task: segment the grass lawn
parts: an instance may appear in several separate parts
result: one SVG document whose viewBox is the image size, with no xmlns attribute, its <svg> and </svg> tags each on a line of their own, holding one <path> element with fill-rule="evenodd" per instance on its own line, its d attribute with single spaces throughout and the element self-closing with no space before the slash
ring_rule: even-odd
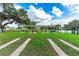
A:
<svg viewBox="0 0 79 59">
<path fill-rule="evenodd" d="M 76 46 L 79 47 L 79 35 L 74 34 L 60 33 L 55 32 L 49 33 L 35 33 L 37 34 L 26 32 L 3 32 L 5 33 L 0 33 L 0 45 L 1 45 L 14 39 L 14 38 L 21 37 L 22 39 L 16 42 L 1 50 L 0 51 L 0 55 L 9 55 L 17 48 L 28 38 L 32 38 L 32 39 L 23 51 L 20 55 L 23 56 L 28 56 L 26 55 L 31 56 L 57 56 L 58 55 L 47 40 L 47 38 L 51 38 L 64 52 L 68 55 L 74 56 L 72 55 L 77 56 L 78 55 L 79 57 L 79 52 L 71 48 L 58 40 L 58 39 L 62 39 L 69 42 L 70 43 L 71 43 Z"/>
<path fill-rule="evenodd" d="M 46 36 L 45 35 L 41 33 L 36 33 L 38 34 L 31 34 L 30 38 L 31 36 L 32 38 L 32 40 L 31 41 L 20 55 L 23 56 L 53 56 L 51 55 L 55 56 L 58 54 L 55 52 L 55 51 L 46 39 Z"/>
<path fill-rule="evenodd" d="M 48 35 L 47 39 L 48 37 L 51 38 L 58 39 L 62 39 L 69 42 L 69 43 L 73 44 L 78 47 L 79 47 L 79 35 L 74 34 L 62 33 L 54 33 L 56 32 L 52 33 L 48 34 Z"/>
<path fill-rule="evenodd" d="M 11 55 L 13 51 L 14 52 L 25 40 L 26 39 L 20 39 L 20 40 L 14 43 L 13 43 L 5 48 L 1 49 L 0 51 L 0 55 L 4 56 Z"/>
<path fill-rule="evenodd" d="M 61 42 L 57 39 L 51 39 L 64 51 L 67 55 L 72 56 L 79 56 L 79 52 L 75 50 Z"/>
<path fill-rule="evenodd" d="M 58 40 L 58 39 L 62 39 L 69 42 L 70 43 L 78 47 L 79 47 L 79 35 L 72 34 L 62 33 L 51 33 L 47 35 L 47 38 L 51 38 L 63 51 L 68 55 L 73 56 L 77 56 L 78 55 L 79 57 L 79 51 L 77 51 L 71 48 Z"/>
<path fill-rule="evenodd" d="M 0 33 L 0 45 L 1 45 L 5 43 L 10 41 L 19 37 L 22 38 L 26 36 L 28 34 L 25 32 L 2 32 L 4 33 Z"/>
</svg>

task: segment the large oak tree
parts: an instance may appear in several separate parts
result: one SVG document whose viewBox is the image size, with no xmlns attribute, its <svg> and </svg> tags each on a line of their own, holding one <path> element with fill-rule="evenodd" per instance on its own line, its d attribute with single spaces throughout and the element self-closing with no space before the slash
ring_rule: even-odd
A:
<svg viewBox="0 0 79 59">
<path fill-rule="evenodd" d="M 9 24 L 12 24 L 14 22 L 18 24 L 18 25 L 27 24 L 28 25 L 32 23 L 32 22 L 30 22 L 29 18 L 28 20 L 27 12 L 22 8 L 21 8 L 17 10 L 15 9 L 14 4 L 10 3 L 6 3 L 8 4 L 4 3 L 2 4 L 1 4 L 3 8 L 3 10 L 4 11 L 0 12 L 0 28 L 3 33 L 3 31 L 4 27 Z M 7 22 L 3 24 L 3 22 L 5 22 L 6 20 Z M 33 23 L 33 24 L 34 24 L 35 23 Z"/>
</svg>

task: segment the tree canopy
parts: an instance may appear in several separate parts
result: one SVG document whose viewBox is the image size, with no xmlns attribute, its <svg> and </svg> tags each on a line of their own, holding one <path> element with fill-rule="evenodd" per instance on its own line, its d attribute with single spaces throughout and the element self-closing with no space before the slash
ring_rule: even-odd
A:
<svg viewBox="0 0 79 59">
<path fill-rule="evenodd" d="M 3 32 L 3 29 L 6 25 L 11 24 L 14 22 L 18 24 L 18 25 L 25 24 L 29 25 L 30 24 L 36 24 L 31 22 L 30 21 L 27 15 L 27 10 L 26 12 L 23 8 L 17 9 L 19 10 L 15 9 L 14 4 L 10 3 L 5 4 L 7 3 L 5 3 L 0 4 L 2 5 L 3 9 L 2 13 L 1 11 L 0 14 L 0 30 L 1 28 Z M 4 21 L 6 21 L 8 22 L 3 24 Z"/>
<path fill-rule="evenodd" d="M 69 27 L 74 28 L 79 27 L 79 20 L 74 20 L 68 23 L 68 25 Z"/>
</svg>

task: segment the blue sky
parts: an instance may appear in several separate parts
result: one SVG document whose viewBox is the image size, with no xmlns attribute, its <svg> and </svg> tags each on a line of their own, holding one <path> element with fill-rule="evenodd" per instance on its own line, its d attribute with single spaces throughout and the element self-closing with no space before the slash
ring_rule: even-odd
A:
<svg viewBox="0 0 79 59">
<path fill-rule="evenodd" d="M 54 25 L 58 24 L 62 25 L 66 24 L 71 21 L 75 19 L 79 20 L 79 3 L 75 3 L 75 4 L 68 2 L 70 3 L 64 3 L 66 2 L 62 3 L 63 2 L 59 3 L 18 3 L 14 4 L 15 8 L 17 9 L 22 8 L 27 11 L 28 19 L 29 17 L 30 21 L 32 21 L 36 22 L 36 25 Z M 12 26 L 18 27 L 14 25 L 16 24 L 11 25 L 10 23 L 9 26 L 14 27 Z M 2 9 L 0 6 L 0 11 Z"/>
<path fill-rule="evenodd" d="M 58 3 L 17 3 L 16 6 L 20 6 L 17 8 L 21 8 L 20 7 L 27 11 L 28 13 L 28 15 L 31 21 L 35 21 L 37 24 L 38 25 L 47 25 L 56 24 L 60 24 L 61 25 L 66 24 L 70 21 L 75 19 L 79 19 L 79 4 L 68 4 L 64 3 L 66 4 Z"/>
<path fill-rule="evenodd" d="M 70 10 L 65 6 L 60 3 L 37 3 L 39 4 L 31 3 L 18 3 L 18 5 L 19 5 L 25 9 L 25 10 L 29 9 L 30 4 L 31 5 L 36 6 L 34 7 L 38 9 L 39 8 L 43 8 L 43 10 L 47 13 L 52 14 L 50 15 L 54 16 L 54 19 L 58 19 L 64 17 L 68 16 L 66 15 L 70 13 Z M 57 17 L 56 15 L 52 13 L 52 8 L 55 7 L 55 6 L 60 9 L 60 10 L 64 12 L 61 17 Z"/>
</svg>

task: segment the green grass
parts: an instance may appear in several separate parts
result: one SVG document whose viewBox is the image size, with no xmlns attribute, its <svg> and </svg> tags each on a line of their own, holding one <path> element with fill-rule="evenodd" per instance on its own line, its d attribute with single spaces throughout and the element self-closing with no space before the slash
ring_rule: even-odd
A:
<svg viewBox="0 0 79 59">
<path fill-rule="evenodd" d="M 0 56 L 7 56 L 12 54 L 12 52 L 13 52 L 26 40 L 24 39 L 20 39 L 20 40 L 14 43 L 13 43 L 5 48 L 1 49 L 0 52 Z"/>
<path fill-rule="evenodd" d="M 51 33 L 47 35 L 47 38 L 60 39 L 62 39 L 69 42 L 69 43 L 73 44 L 78 47 L 79 47 L 79 35 L 74 34 L 62 33 Z"/>
<path fill-rule="evenodd" d="M 3 33 L 0 33 L 1 34 L 5 34 L 1 37 L 0 38 L 3 38 L 2 44 L 4 42 L 8 42 L 13 39 L 14 38 L 20 37 L 21 39 L 20 40 L 15 42 L 8 46 L 2 49 L 0 49 L 0 55 L 5 56 L 11 55 L 13 51 L 14 52 L 26 39 L 27 41 L 27 39 L 29 35 L 28 33 L 22 32 L 7 32 Z M 9 37 L 6 36 L 8 35 Z M 9 38 L 10 40 L 8 40 Z M 27 34 L 28 34 L 28 35 L 27 36 Z M 5 37 L 5 38 L 4 39 L 4 37 Z M 7 41 L 6 39 L 7 38 Z"/>
<path fill-rule="evenodd" d="M 4 33 L 0 33 L 0 45 L 1 45 L 5 43 L 10 41 L 19 37 L 22 38 L 26 36 L 28 34 L 25 32 L 2 32 Z"/>
<path fill-rule="evenodd" d="M 55 56 L 58 54 L 54 51 L 54 50 L 46 39 L 46 36 L 45 35 L 41 33 L 36 33 L 38 34 L 31 34 L 30 38 L 31 36 L 32 38 L 32 40 L 31 41 L 20 55 L 23 56 L 53 56 L 51 55 Z"/>
<path fill-rule="evenodd" d="M 66 45 L 58 40 L 58 39 L 62 39 L 69 42 L 70 43 L 78 47 L 79 47 L 79 35 L 72 34 L 62 33 L 49 33 L 51 34 L 47 34 L 47 38 L 51 38 L 63 51 L 68 55 L 73 56 L 79 56 L 79 51 L 77 51 Z"/>
<path fill-rule="evenodd" d="M 79 52 L 75 50 L 61 42 L 57 39 L 51 39 L 64 51 L 67 55 L 72 56 L 79 56 Z"/>
<path fill-rule="evenodd" d="M 30 56 L 57 56 L 57 54 L 50 44 L 47 40 L 47 38 L 51 38 L 64 52 L 68 55 L 75 56 L 79 56 L 79 52 L 71 48 L 58 40 L 58 39 L 62 39 L 69 42 L 70 43 L 78 47 L 79 47 L 79 35 L 74 34 L 62 33 L 53 32 L 49 33 L 41 33 L 41 32 L 34 34 L 35 33 L 23 32 L 17 32 L 13 31 L 15 32 L 8 32 L 0 33 L 0 45 L 1 45 L 14 39 L 18 37 L 23 38 L 17 42 L 16 42 L 1 50 L 0 51 L 0 55 L 9 55 L 17 48 L 28 38 L 32 38 L 32 39 L 27 46 L 20 55 L 23 56 L 27 56 L 25 55 Z"/>
</svg>

